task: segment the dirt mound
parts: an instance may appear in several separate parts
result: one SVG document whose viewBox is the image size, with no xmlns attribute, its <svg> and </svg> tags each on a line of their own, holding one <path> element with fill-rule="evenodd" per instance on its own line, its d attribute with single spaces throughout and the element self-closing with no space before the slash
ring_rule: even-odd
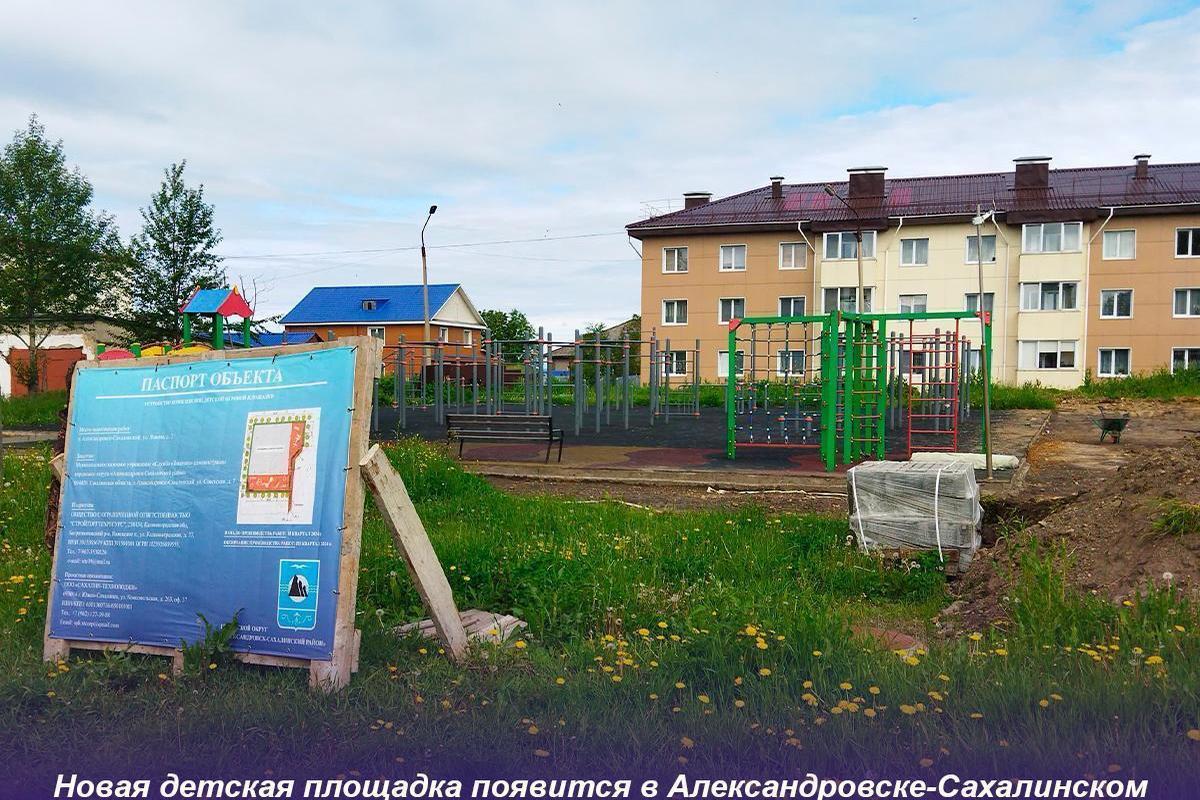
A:
<svg viewBox="0 0 1200 800">
<path fill-rule="evenodd" d="M 1118 602 L 1147 585 L 1173 584 L 1200 595 L 1200 530 L 1171 533 L 1156 530 L 1154 524 L 1170 500 L 1200 504 L 1200 439 L 1187 428 L 1196 422 L 1187 414 L 1169 444 L 1158 434 L 1128 447 L 1101 445 L 1091 438 L 1085 411 L 1056 415 L 1045 438 L 1029 449 L 1030 481 L 1021 491 L 997 500 L 988 509 L 985 542 L 993 545 L 983 551 L 955 589 L 960 598 L 939 620 L 944 630 L 975 630 L 1004 621 L 1018 545 L 1032 538 L 1049 545 L 1063 545 L 1070 564 L 1069 578 L 1081 589 Z"/>
</svg>

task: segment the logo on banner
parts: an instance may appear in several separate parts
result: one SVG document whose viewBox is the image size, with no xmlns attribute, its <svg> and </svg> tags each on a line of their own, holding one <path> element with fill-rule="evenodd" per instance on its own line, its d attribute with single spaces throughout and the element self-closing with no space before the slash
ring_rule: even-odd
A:
<svg viewBox="0 0 1200 800">
<path fill-rule="evenodd" d="M 282 559 L 279 563 L 279 577 L 277 615 L 277 623 L 280 628 L 295 630 L 313 630 L 316 626 L 319 579 L 319 561 L 314 559 Z"/>
</svg>

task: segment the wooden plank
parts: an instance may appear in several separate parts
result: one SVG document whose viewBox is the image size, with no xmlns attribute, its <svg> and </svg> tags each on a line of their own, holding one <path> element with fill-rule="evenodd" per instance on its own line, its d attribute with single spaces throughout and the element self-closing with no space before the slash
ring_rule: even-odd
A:
<svg viewBox="0 0 1200 800">
<path fill-rule="evenodd" d="M 499 644 L 504 642 L 515 632 L 526 627 L 525 622 L 511 615 L 488 612 L 476 609 L 471 609 L 461 613 L 460 618 L 468 641 L 487 641 Z M 430 619 L 425 619 L 418 622 L 405 624 L 396 628 L 395 633 L 401 636 L 406 636 L 415 632 L 424 638 L 439 638 L 434 621 Z"/>
<path fill-rule="evenodd" d="M 65 473 L 65 467 L 64 454 L 61 453 L 54 456 L 49 463 L 50 468 L 56 479 L 58 479 L 61 485 L 63 481 Z"/>
<path fill-rule="evenodd" d="M 353 384 L 353 404 L 346 476 L 337 604 L 332 658 L 328 661 L 313 661 L 310 667 L 309 686 L 328 692 L 336 691 L 347 685 L 358 661 L 359 638 L 356 633 L 355 616 L 365 490 L 361 473 L 357 467 L 366 452 L 369 441 L 374 379 L 380 369 L 382 342 L 377 337 L 351 337 L 357 346 Z"/>
<path fill-rule="evenodd" d="M 453 598 L 453 594 L 436 554 L 403 482 L 379 446 L 375 444 L 360 465 L 399 552 L 403 555 L 408 569 L 442 642 L 452 659 L 459 660 L 466 654 L 467 637 Z"/>
</svg>

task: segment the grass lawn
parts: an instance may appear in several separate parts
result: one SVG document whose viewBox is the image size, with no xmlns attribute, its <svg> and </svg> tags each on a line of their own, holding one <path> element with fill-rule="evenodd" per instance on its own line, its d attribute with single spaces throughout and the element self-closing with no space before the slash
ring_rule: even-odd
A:
<svg viewBox="0 0 1200 800">
<path fill-rule="evenodd" d="M 17 397 L 0 397 L 0 418 L 4 429 L 11 430 L 26 428 L 58 428 L 60 423 L 58 413 L 66 404 L 66 391 L 57 390 Z"/>
<path fill-rule="evenodd" d="M 47 473 L 44 449 L 9 455 L 0 500 L 0 752 L 37 773 L 100 770 L 135 759 L 141 768 L 216 773 L 252 762 L 258 770 L 305 769 L 363 775 L 479 765 L 530 774 L 714 773 L 896 770 L 908 775 L 1045 773 L 1185 780 L 1200 761 L 1200 622 L 1196 606 L 1160 592 L 1118 608 L 1066 589 L 1058 555 L 1028 550 L 1012 597 L 1013 626 L 940 642 L 929 629 L 930 619 L 949 599 L 935 559 L 890 566 L 851 548 L 843 519 L 755 511 L 658 513 L 616 504 L 508 496 L 461 470 L 435 447 L 406 441 L 391 450 L 448 573 L 460 607 L 512 612 L 530 624 L 513 647 L 479 649 L 466 665 L 451 665 L 430 642 L 394 638 L 389 629 L 424 614 L 377 512 L 367 507 L 358 609 L 363 633 L 361 667 L 348 689 L 333 697 L 310 693 L 300 671 L 251 668 L 206 656 L 215 665 L 174 680 L 162 659 L 109 655 L 49 667 L 40 661 L 50 558 L 41 544 Z M 898 627 L 928 637 L 930 649 L 905 658 L 851 637 L 850 625 L 860 623 Z"/>
</svg>

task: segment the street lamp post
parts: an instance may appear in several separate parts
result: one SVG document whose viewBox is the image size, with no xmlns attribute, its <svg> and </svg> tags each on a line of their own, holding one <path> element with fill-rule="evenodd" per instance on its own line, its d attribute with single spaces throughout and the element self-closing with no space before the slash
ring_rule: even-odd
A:
<svg viewBox="0 0 1200 800">
<path fill-rule="evenodd" d="M 861 218 L 856 209 L 848 203 L 845 199 L 838 195 L 831 185 L 825 184 L 823 188 L 825 193 L 841 202 L 851 213 L 855 220 L 856 253 L 857 259 L 857 287 L 855 311 L 859 313 L 866 313 L 864 302 L 865 297 L 862 244 L 863 234 Z"/>
<path fill-rule="evenodd" d="M 421 241 L 421 247 L 423 303 L 424 339 L 425 344 L 424 348 L 427 362 L 428 358 L 428 344 L 430 340 L 430 314 L 427 264 L 427 255 L 424 236 L 426 227 L 437 209 L 437 204 L 430 206 L 426 220 L 421 229 L 420 237 Z"/>
<path fill-rule="evenodd" d="M 982 227 L 995 213 L 991 210 L 983 214 L 977 205 L 977 214 L 972 222 L 976 230 L 978 297 L 978 310 L 980 314 L 981 328 L 980 364 L 983 375 L 983 421 L 986 477 L 990 481 L 993 477 L 993 463 L 991 437 L 990 402 L 990 379 L 988 343 L 989 337 L 983 334 L 983 327 L 991 324 L 990 313 L 985 309 L 984 298 Z"/>
</svg>

